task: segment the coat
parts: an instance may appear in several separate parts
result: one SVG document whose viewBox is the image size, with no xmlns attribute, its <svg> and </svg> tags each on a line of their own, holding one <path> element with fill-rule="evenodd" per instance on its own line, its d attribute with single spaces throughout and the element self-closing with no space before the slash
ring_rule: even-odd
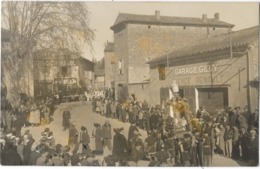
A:
<svg viewBox="0 0 260 169">
<path fill-rule="evenodd" d="M 87 131 L 83 132 L 81 132 L 80 135 L 80 142 L 85 145 L 88 145 L 90 143 L 90 139 L 89 135 Z"/>
<path fill-rule="evenodd" d="M 64 111 L 63 114 L 63 118 L 62 125 L 63 127 L 67 127 L 69 124 L 69 120 L 71 117 L 70 112 L 68 111 Z"/>
<path fill-rule="evenodd" d="M 12 149 L 6 149 L 2 151 L 4 152 L 0 155 L 2 155 L 1 157 L 2 165 L 22 165 L 22 161 L 20 155 L 16 152 L 14 148 L 10 148 Z"/>
<path fill-rule="evenodd" d="M 95 140 L 95 150 L 98 151 L 103 151 L 103 145 L 102 141 L 103 135 L 101 128 L 97 128 L 93 131 L 92 135 L 94 136 Z"/>
<path fill-rule="evenodd" d="M 248 126 L 246 118 L 245 119 L 244 115 L 240 114 L 238 117 L 238 126 L 240 130 L 242 127 L 247 128 Z"/>
<path fill-rule="evenodd" d="M 102 127 L 103 138 L 106 139 L 112 139 L 111 127 L 110 123 L 109 125 L 104 124 Z"/>
<path fill-rule="evenodd" d="M 137 127 L 134 125 L 130 125 L 128 133 L 128 145 L 130 145 L 130 141 L 132 137 L 133 138 L 135 136 L 134 132 L 135 130 L 139 131 Z"/>
<path fill-rule="evenodd" d="M 250 136 L 248 139 L 247 144 L 248 156 L 251 164 L 250 165 L 254 166 L 258 165 L 259 157 L 258 152 L 258 148 L 259 144 L 258 141 L 258 137 L 257 134 L 253 140 Z"/>
<path fill-rule="evenodd" d="M 69 130 L 69 137 L 68 144 L 69 146 L 73 144 L 76 144 L 78 140 L 78 132 L 76 128 L 74 127 L 76 126 L 71 126 Z"/>
<path fill-rule="evenodd" d="M 35 140 L 29 140 L 29 141 L 24 147 L 24 156 L 23 154 L 24 158 L 23 161 L 23 165 L 28 165 L 29 161 L 30 161 L 31 153 L 31 148 L 34 141 Z"/>
<path fill-rule="evenodd" d="M 131 150 L 131 154 L 132 160 L 136 162 L 142 159 L 144 155 L 144 145 L 142 140 L 140 136 L 137 135 L 135 136 L 134 137 L 130 139 Z"/>
<path fill-rule="evenodd" d="M 20 156 L 22 161 L 23 161 L 24 155 L 23 157 L 24 145 L 22 144 L 18 145 L 17 146 L 17 152 Z"/>
<path fill-rule="evenodd" d="M 41 153 L 37 151 L 33 151 L 30 156 L 29 166 L 30 165 L 36 165 L 37 160 L 40 156 L 41 158 Z"/>
<path fill-rule="evenodd" d="M 119 133 L 116 133 L 114 136 L 113 144 L 113 148 L 112 155 L 118 160 L 127 160 L 128 156 L 128 148 L 127 141 L 124 135 Z"/>
</svg>

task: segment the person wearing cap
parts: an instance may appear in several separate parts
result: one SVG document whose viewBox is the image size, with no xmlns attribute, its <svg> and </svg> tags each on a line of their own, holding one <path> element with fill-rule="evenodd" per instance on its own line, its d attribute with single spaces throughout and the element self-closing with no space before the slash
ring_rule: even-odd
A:
<svg viewBox="0 0 260 169">
<path fill-rule="evenodd" d="M 259 151 L 258 153 L 259 145 L 259 141 L 258 137 L 259 137 L 257 134 L 257 129 L 255 128 L 251 128 L 249 132 L 249 136 L 247 142 L 248 158 L 249 162 L 248 160 L 250 166 L 257 166 L 259 162 Z"/>
<path fill-rule="evenodd" d="M 95 129 L 93 130 L 92 135 L 95 139 L 95 152 L 98 154 L 103 154 L 103 144 L 102 142 L 103 134 L 100 124 L 96 123 L 94 125 Z"/>
<path fill-rule="evenodd" d="M 80 142 L 82 145 L 82 153 L 88 153 L 86 152 L 90 151 L 89 142 L 90 144 L 90 137 L 89 135 L 86 127 L 82 126 L 81 129 L 80 138 Z"/>
<path fill-rule="evenodd" d="M 137 130 L 135 130 L 134 133 L 134 138 L 133 136 L 130 140 L 131 154 L 131 158 L 136 164 L 138 167 L 138 161 L 139 161 L 143 158 L 144 154 L 144 144 L 142 140 L 140 132 Z"/>
<path fill-rule="evenodd" d="M 123 160 L 127 160 L 128 158 L 128 146 L 127 141 L 125 137 L 122 133 L 122 131 L 125 129 L 123 128 L 118 128 L 113 130 L 115 133 L 113 140 L 113 148 L 112 153 L 113 157 L 115 157 L 117 161 Z"/>
</svg>

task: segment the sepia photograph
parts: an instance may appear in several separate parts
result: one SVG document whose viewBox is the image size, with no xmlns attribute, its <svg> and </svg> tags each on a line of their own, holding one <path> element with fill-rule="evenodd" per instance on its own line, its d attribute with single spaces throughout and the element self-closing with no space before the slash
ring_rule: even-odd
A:
<svg viewBox="0 0 260 169">
<path fill-rule="evenodd" d="M 66 1 L 3 1 L 1 3 L 1 69 L 0 160 L 1 166 L 69 166 L 166 167 L 259 167 L 259 2 L 253 2 L 138 2 L 128 1 L 122 2 Z"/>
</svg>

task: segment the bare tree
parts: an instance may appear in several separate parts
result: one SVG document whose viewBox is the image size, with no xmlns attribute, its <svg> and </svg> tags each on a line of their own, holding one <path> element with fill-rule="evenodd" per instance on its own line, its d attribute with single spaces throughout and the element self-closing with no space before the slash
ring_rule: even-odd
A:
<svg viewBox="0 0 260 169">
<path fill-rule="evenodd" d="M 86 3 L 82 2 L 32 2 L 26 1 L 24 2 L 9 1 L 5 2 L 2 2 L 2 25 L 9 30 L 10 36 L 10 46 L 8 51 L 5 47 L 1 49 L 6 51 L 2 56 L 2 68 L 4 76 L 9 78 L 8 91 L 7 89 L 10 98 L 15 98 L 19 92 L 23 92 L 24 88 L 24 85 L 28 85 L 28 91 L 25 92 L 30 95 L 29 85 L 34 81 L 29 82 L 31 77 L 34 77 L 31 73 L 33 68 L 33 52 L 39 50 L 43 51 L 55 48 L 66 48 L 71 51 L 81 53 L 83 48 L 81 47 L 83 46 L 92 50 L 92 42 L 95 36 L 93 30 L 90 29 L 89 24 L 89 12 Z M 27 79 L 27 84 L 24 80 Z"/>
</svg>

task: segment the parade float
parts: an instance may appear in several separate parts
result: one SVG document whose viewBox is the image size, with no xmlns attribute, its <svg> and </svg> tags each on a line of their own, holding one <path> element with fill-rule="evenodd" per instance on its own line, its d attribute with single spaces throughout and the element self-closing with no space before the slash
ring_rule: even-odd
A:
<svg viewBox="0 0 260 169">
<path fill-rule="evenodd" d="M 183 138 L 185 134 L 189 134 L 194 130 L 201 132 L 202 130 L 201 126 L 198 119 L 195 116 L 190 109 L 190 107 L 187 99 L 179 96 L 179 89 L 178 85 L 174 79 L 171 86 L 169 89 L 169 97 L 166 101 L 165 103 L 165 107 L 167 107 L 168 111 L 173 119 L 173 126 L 175 134 L 177 138 Z"/>
</svg>

